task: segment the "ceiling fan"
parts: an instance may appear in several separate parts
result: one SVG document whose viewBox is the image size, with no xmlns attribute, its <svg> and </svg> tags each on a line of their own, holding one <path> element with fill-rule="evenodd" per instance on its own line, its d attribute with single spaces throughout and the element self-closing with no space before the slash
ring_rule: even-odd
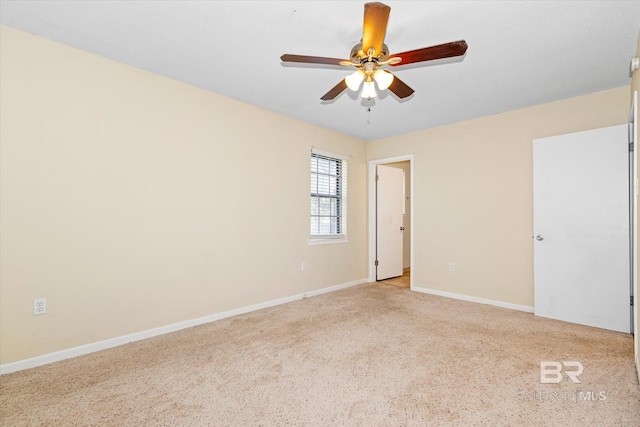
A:
<svg viewBox="0 0 640 427">
<path fill-rule="evenodd" d="M 323 96 L 321 100 L 332 100 L 347 88 L 355 91 L 359 90 L 360 84 L 364 81 L 361 97 L 370 99 L 376 96 L 374 80 L 380 90 L 388 89 L 401 99 L 412 95 L 415 91 L 389 71 L 381 68 L 387 64 L 391 67 L 464 55 L 467 49 L 467 43 L 463 40 L 433 46 L 390 55 L 384 40 L 390 11 L 390 7 L 379 2 L 365 3 L 362 42 L 357 44 L 352 48 L 349 60 L 323 57 L 286 54 L 282 55 L 280 59 L 284 62 L 306 63 L 330 65 L 352 66 L 358 68 L 355 72 L 345 78 Z"/>
</svg>

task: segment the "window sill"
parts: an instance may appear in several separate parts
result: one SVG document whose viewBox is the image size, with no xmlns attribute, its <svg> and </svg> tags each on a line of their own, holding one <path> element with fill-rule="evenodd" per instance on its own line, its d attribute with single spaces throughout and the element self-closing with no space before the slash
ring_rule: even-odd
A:
<svg viewBox="0 0 640 427">
<path fill-rule="evenodd" d="M 318 245 L 333 244 L 337 244 L 348 243 L 349 240 L 345 237 L 341 237 L 343 238 L 318 238 L 310 239 L 308 243 L 308 245 Z"/>
</svg>

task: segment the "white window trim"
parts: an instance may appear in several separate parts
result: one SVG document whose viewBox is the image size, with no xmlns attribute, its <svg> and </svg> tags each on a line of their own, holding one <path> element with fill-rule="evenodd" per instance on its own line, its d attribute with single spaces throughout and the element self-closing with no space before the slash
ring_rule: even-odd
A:
<svg viewBox="0 0 640 427">
<path fill-rule="evenodd" d="M 318 236 L 317 238 L 313 238 L 308 241 L 308 245 L 312 246 L 313 245 L 337 244 L 347 243 L 350 241 L 344 236 Z"/>
<path fill-rule="evenodd" d="M 341 244 L 349 242 L 347 235 L 347 231 L 343 234 L 339 235 L 311 235 L 308 242 L 308 245 Z M 348 213 L 347 204 L 347 200 L 348 194 L 347 190 L 348 182 L 348 163 L 346 167 L 347 170 L 347 174 L 345 178 L 346 184 L 342 189 L 343 193 L 344 207 L 344 216 L 342 219 L 343 223 L 342 226 L 344 230 L 348 231 L 347 224 Z M 344 162 L 348 162 L 348 156 L 320 150 L 312 148 L 311 153 L 316 155 L 338 159 Z"/>
<path fill-rule="evenodd" d="M 318 150 L 314 148 L 312 148 L 310 153 L 326 157 L 333 157 L 331 158 L 339 159 L 344 161 L 348 161 L 349 157 L 347 156 L 329 152 Z"/>
</svg>

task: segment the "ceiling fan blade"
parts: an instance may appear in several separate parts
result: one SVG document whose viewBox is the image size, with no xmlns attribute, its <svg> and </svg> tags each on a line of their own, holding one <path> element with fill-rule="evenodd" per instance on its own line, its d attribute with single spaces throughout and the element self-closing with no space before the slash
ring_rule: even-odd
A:
<svg viewBox="0 0 640 427">
<path fill-rule="evenodd" d="M 295 55 L 289 54 L 283 54 L 280 59 L 284 62 L 310 63 L 320 64 L 335 65 L 341 65 L 350 61 L 342 59 L 322 57 L 312 56 Z"/>
<path fill-rule="evenodd" d="M 369 47 L 375 49 L 375 56 L 379 55 L 382 51 L 382 47 L 385 36 L 390 11 L 390 7 L 378 2 L 365 4 L 363 31 L 362 45 L 364 54 L 367 55 Z"/>
<path fill-rule="evenodd" d="M 399 66 L 419 62 L 427 61 L 464 55 L 467 49 L 467 43 L 463 40 L 457 41 L 429 47 L 408 51 L 396 54 L 390 55 L 390 60 L 393 58 L 401 58 L 401 61 L 397 63 L 389 62 L 389 66 Z"/>
<path fill-rule="evenodd" d="M 331 100 L 338 96 L 341 93 L 347 88 L 347 85 L 344 79 L 343 79 L 323 96 L 320 98 L 323 100 Z"/>
<path fill-rule="evenodd" d="M 397 96 L 402 99 L 407 97 L 413 94 L 414 90 L 403 82 L 398 77 L 394 75 L 394 79 L 388 89 L 394 93 Z"/>
</svg>

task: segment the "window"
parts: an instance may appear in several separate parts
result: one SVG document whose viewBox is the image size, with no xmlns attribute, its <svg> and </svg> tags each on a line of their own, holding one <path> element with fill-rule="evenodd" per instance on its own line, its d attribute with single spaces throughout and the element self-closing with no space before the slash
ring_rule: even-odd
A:
<svg viewBox="0 0 640 427">
<path fill-rule="evenodd" d="M 347 161 L 345 157 L 333 154 L 312 150 L 311 157 L 311 201 L 310 234 L 312 240 L 346 238 L 346 217 Z"/>
</svg>

